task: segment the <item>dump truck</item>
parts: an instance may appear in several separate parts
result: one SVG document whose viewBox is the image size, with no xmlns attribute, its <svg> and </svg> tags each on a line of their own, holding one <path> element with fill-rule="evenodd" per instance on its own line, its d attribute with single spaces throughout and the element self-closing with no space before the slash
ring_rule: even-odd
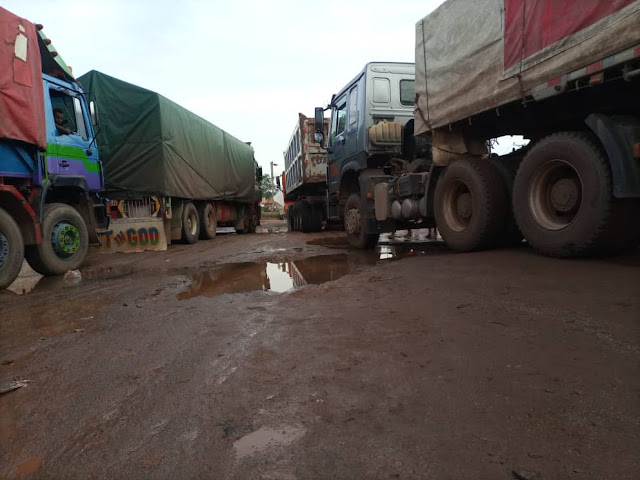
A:
<svg viewBox="0 0 640 480">
<path fill-rule="evenodd" d="M 0 288 L 7 288 L 18 276 L 25 258 L 33 269 L 44 275 L 54 275 L 77 269 L 83 262 L 91 242 L 98 242 L 97 229 L 108 226 L 105 204 L 99 194 L 103 185 L 103 174 L 95 142 L 94 127 L 96 123 L 95 102 L 88 97 L 39 25 L 34 24 L 0 7 L 0 33 L 3 41 L 0 50 L 0 210 Z"/>
<path fill-rule="evenodd" d="M 104 195 L 109 199 L 110 227 L 100 235 L 103 252 L 120 251 L 165 250 L 172 241 L 180 240 L 192 244 L 201 239 L 213 239 L 219 226 L 233 226 L 238 233 L 255 232 L 260 219 L 258 182 L 262 174 L 255 161 L 253 147 L 159 94 L 97 71 L 90 71 L 78 79 L 95 98 L 100 108 L 100 129 L 97 135 L 105 177 Z"/>
<path fill-rule="evenodd" d="M 520 244 L 524 239 L 541 254 L 562 257 L 615 253 L 639 245 L 640 223 L 640 1 L 590 2 L 539 0 L 525 3 L 517 0 L 449 0 L 416 24 L 415 83 L 406 77 L 404 90 L 385 77 L 385 65 L 371 64 L 332 99 L 328 151 L 329 215 L 342 217 L 350 243 L 363 248 L 374 246 L 380 233 L 408 226 L 436 226 L 448 247 L 461 252 Z M 525 147 L 502 157 L 491 153 L 492 140 L 507 135 L 522 135 L 530 141 Z M 401 106 L 413 104 L 414 87 L 416 106 L 410 122 L 392 96 L 399 93 Z M 395 156 L 373 150 L 395 143 Z M 316 108 L 316 122 L 323 117 L 323 108 Z M 426 141 L 431 155 L 421 154 Z"/>
<path fill-rule="evenodd" d="M 431 165 L 431 152 L 428 138 L 414 137 L 415 68 L 413 63 L 371 62 L 336 94 L 327 107 L 316 107 L 314 116 L 316 141 L 327 148 L 326 215 L 329 220 L 342 223 L 350 243 L 357 248 L 370 248 L 377 244 L 380 233 L 411 228 L 433 228 L 433 219 L 426 217 L 425 202 L 421 202 Z M 384 196 L 384 205 L 379 203 L 382 197 L 376 190 L 378 184 L 386 185 L 397 198 Z M 328 135 L 317 125 L 323 125 L 325 110 L 330 110 L 331 116 Z M 385 208 L 384 216 L 378 215 Z"/>
<path fill-rule="evenodd" d="M 315 140 L 315 120 L 300 113 L 295 127 L 284 155 L 285 170 L 278 180 L 278 184 L 281 185 L 285 203 L 285 213 L 290 231 L 318 232 L 328 220 L 326 207 L 327 201 L 327 153 L 325 148 Z M 325 136 L 328 132 L 328 119 L 324 119 L 322 128 Z"/>
</svg>

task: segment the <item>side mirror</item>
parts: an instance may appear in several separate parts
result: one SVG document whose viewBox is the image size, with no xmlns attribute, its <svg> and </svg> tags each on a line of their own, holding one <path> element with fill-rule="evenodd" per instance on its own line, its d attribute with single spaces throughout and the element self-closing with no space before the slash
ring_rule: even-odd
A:
<svg viewBox="0 0 640 480">
<path fill-rule="evenodd" d="M 263 172 L 262 167 L 258 167 L 257 170 L 257 180 L 260 181 L 262 180 L 263 176 Z"/>
<path fill-rule="evenodd" d="M 91 120 L 91 122 L 93 126 L 97 126 L 99 121 L 98 110 L 96 102 L 92 99 L 89 103 L 89 109 Z"/>
<path fill-rule="evenodd" d="M 281 190 L 281 185 L 280 176 L 277 176 L 276 179 L 276 184 L 278 189 Z"/>
<path fill-rule="evenodd" d="M 323 144 L 324 140 L 324 109 L 321 107 L 316 107 L 315 110 L 314 120 L 315 122 L 315 129 L 314 140 L 321 145 Z"/>
</svg>

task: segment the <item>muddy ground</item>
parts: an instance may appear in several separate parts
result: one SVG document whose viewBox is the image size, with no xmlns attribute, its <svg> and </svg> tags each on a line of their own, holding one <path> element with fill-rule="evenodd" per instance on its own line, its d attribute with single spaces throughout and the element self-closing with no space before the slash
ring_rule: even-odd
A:
<svg viewBox="0 0 640 480">
<path fill-rule="evenodd" d="M 542 257 L 525 248 L 453 255 L 439 242 L 413 243 L 402 237 L 367 254 L 343 248 L 341 233 L 281 233 L 272 223 L 271 233 L 239 236 L 231 233 L 193 246 L 174 245 L 166 252 L 105 255 L 91 254 L 78 279 L 22 277 L 24 294 L 0 292 L 0 391 L 23 386 L 0 395 L 0 478 L 105 479 L 391 479 L 395 478 L 456 479 L 640 479 L 640 254 L 613 259 L 564 261 Z"/>
</svg>

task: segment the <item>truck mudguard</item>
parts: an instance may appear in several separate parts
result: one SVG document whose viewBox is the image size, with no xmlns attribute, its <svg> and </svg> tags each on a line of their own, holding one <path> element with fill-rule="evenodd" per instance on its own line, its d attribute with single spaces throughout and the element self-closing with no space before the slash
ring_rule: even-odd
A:
<svg viewBox="0 0 640 480">
<path fill-rule="evenodd" d="M 633 144 L 640 142 L 640 119 L 629 116 L 612 116 L 601 114 L 592 114 L 584 121 L 598 137 L 606 150 L 611 165 L 613 188 L 613 195 L 618 198 L 635 197 L 640 197 L 640 160 L 633 157 Z"/>
</svg>

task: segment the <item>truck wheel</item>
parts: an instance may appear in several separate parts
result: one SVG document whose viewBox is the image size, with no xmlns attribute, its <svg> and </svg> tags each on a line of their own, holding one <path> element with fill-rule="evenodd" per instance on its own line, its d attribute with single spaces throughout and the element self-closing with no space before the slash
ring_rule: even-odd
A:
<svg viewBox="0 0 640 480">
<path fill-rule="evenodd" d="M 513 184 L 517 170 L 522 159 L 521 157 L 504 159 L 491 157 L 489 160 L 490 164 L 497 170 L 504 183 L 508 198 L 507 212 L 504 225 L 504 229 L 498 240 L 498 246 L 503 247 L 513 247 L 521 244 L 523 239 L 513 212 L 512 203 Z"/>
<path fill-rule="evenodd" d="M 434 201 L 436 225 L 442 237 L 449 248 L 462 252 L 489 248 L 497 244 L 503 231 L 508 210 L 508 198 L 506 188 L 496 169 L 487 160 L 475 159 L 456 160 L 448 166 L 437 182 Z"/>
<path fill-rule="evenodd" d="M 300 226 L 301 221 L 299 204 L 297 202 L 293 207 L 293 221 L 294 231 L 300 231 L 301 229 L 301 224 Z"/>
<path fill-rule="evenodd" d="M 197 210 L 195 206 L 191 201 L 184 204 L 182 216 L 182 240 L 189 244 L 197 243 L 200 232 L 200 222 Z"/>
<path fill-rule="evenodd" d="M 215 207 L 209 202 L 204 202 L 201 206 L 198 212 L 200 221 L 200 239 L 207 240 L 212 239 L 216 236 L 217 228 L 217 220 Z"/>
<path fill-rule="evenodd" d="M 294 228 L 294 205 L 290 205 L 287 210 L 287 225 L 288 229 L 290 232 L 295 231 Z"/>
<path fill-rule="evenodd" d="M 515 216 L 525 239 L 539 252 L 554 257 L 586 256 L 601 253 L 614 253 L 637 243 L 637 235 L 624 235 L 623 223 L 629 222 L 631 216 L 620 221 L 628 202 L 617 200 L 613 197 L 611 175 L 607 159 L 604 152 L 591 135 L 580 132 L 562 132 L 547 136 L 532 147 L 523 160 L 515 179 L 513 199 Z"/>
<path fill-rule="evenodd" d="M 308 201 L 304 200 L 298 204 L 299 208 L 298 208 L 300 219 L 300 228 L 303 233 L 308 233 L 312 232 L 312 205 Z"/>
<path fill-rule="evenodd" d="M 323 213 L 321 207 L 317 205 L 312 205 L 311 220 L 311 232 L 321 232 L 322 228 Z"/>
<path fill-rule="evenodd" d="M 247 227 L 247 232 L 251 234 L 252 234 L 256 233 L 257 229 L 258 222 L 258 218 L 257 214 L 254 210 L 254 208 L 250 208 L 249 211 L 249 223 Z"/>
<path fill-rule="evenodd" d="M 43 275 L 60 275 L 69 270 L 74 270 L 80 267 L 87 254 L 89 242 L 87 228 L 83 218 L 75 208 L 65 204 L 54 203 L 45 206 L 44 219 L 42 226 L 42 243 L 38 245 L 27 245 L 26 250 L 26 258 L 29 264 L 34 270 Z"/>
<path fill-rule="evenodd" d="M 359 194 L 355 193 L 349 196 L 345 205 L 344 214 L 344 227 L 349 242 L 353 247 L 364 249 L 373 248 L 377 243 L 379 238 L 379 234 L 366 234 L 365 220 L 361 211 L 361 199 Z"/>
<path fill-rule="evenodd" d="M 4 210 L 0 208 L 0 290 L 10 286 L 17 277 L 21 269 L 24 257 L 24 245 L 22 236 L 19 227 L 10 215 Z"/>
</svg>

